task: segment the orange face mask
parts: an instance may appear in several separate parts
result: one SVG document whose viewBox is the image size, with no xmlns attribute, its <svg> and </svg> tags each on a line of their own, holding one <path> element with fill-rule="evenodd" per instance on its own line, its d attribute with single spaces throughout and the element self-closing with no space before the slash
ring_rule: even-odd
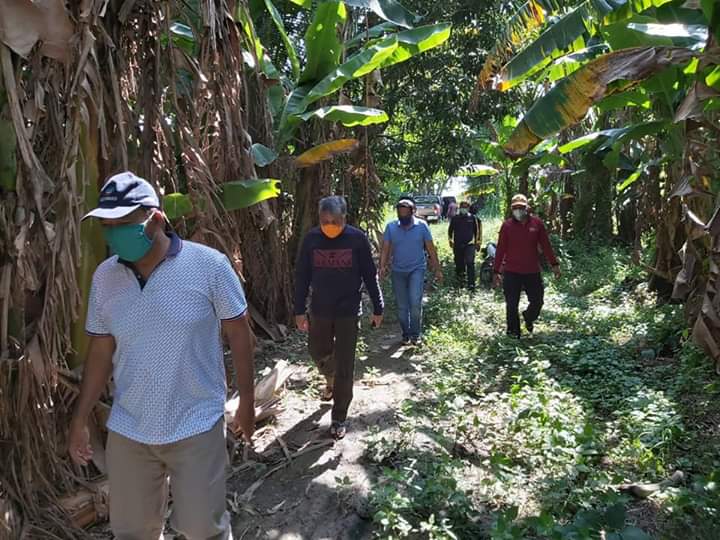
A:
<svg viewBox="0 0 720 540">
<path fill-rule="evenodd" d="M 343 231 L 344 227 L 339 225 L 333 224 L 321 224 L 321 230 L 324 235 L 331 239 L 338 237 Z"/>
</svg>

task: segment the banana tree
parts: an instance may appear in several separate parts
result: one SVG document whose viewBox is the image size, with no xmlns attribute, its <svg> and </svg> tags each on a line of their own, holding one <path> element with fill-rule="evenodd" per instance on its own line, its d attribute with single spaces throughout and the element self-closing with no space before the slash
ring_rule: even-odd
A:
<svg viewBox="0 0 720 540">
<path fill-rule="evenodd" d="M 560 147 L 560 152 L 582 151 L 587 170 L 602 168 L 604 175 L 618 180 L 616 192 L 625 197 L 628 190 L 635 190 L 633 206 L 650 218 L 656 241 L 655 260 L 647 262 L 652 287 L 667 293 L 680 264 L 678 253 L 695 253 L 683 226 L 681 201 L 703 218 L 712 199 L 705 196 L 713 173 L 700 174 L 701 163 L 707 163 L 717 143 L 713 126 L 720 103 L 720 73 L 717 50 L 720 9 L 717 2 L 709 0 L 687 1 L 668 0 L 608 1 L 587 1 L 573 8 L 537 0 L 533 17 L 512 19 L 503 46 L 489 55 L 478 82 L 480 88 L 487 88 L 492 79 L 499 90 L 521 85 L 557 83 L 533 104 L 505 146 L 507 154 L 518 159 L 543 140 L 580 123 L 591 127 L 594 118 L 623 118 L 631 123 L 596 131 Z M 720 328 L 698 317 L 703 331 L 696 334 L 708 351 L 720 335 Z M 541 28 L 540 36 L 518 52 L 519 36 L 527 36 Z M 688 266 L 683 275 L 685 292 L 693 289 L 693 275 Z M 554 25 L 545 22 L 551 12 L 562 16 Z M 635 234 L 636 249 L 643 226 Z M 629 168 L 621 165 L 623 158 L 631 163 Z M 683 260 L 690 265 L 694 259 L 688 256 Z M 667 193 L 679 194 L 667 199 Z"/>
<path fill-rule="evenodd" d="M 292 70 L 279 80 L 289 88 L 276 125 L 276 146 L 280 150 L 292 142 L 299 126 L 315 119 L 338 123 L 346 127 L 368 126 L 387 122 L 388 116 L 383 111 L 369 107 L 341 103 L 316 107 L 318 102 L 338 93 L 346 83 L 364 77 L 373 72 L 405 61 L 420 53 L 443 44 L 450 37 L 450 24 L 444 23 L 413 27 L 421 19 L 394 1 L 372 1 L 356 0 L 323 2 L 308 14 L 310 21 L 304 37 L 304 65 L 301 70 L 296 60 L 299 56 L 287 34 L 283 22 L 271 0 L 265 0 L 264 4 L 283 40 Z M 340 37 L 341 30 L 348 22 L 348 6 L 372 11 L 388 22 L 367 33 L 367 41 L 361 35 L 343 42 Z M 252 14 L 239 6 L 235 18 L 245 25 Z M 254 42 L 256 51 L 262 51 L 262 45 L 256 36 L 247 35 Z M 310 10 L 310 3 L 298 2 L 302 6 Z M 253 15 L 257 18 L 264 15 L 256 11 Z M 398 27 L 407 28 L 398 32 Z"/>
<path fill-rule="evenodd" d="M 292 254 L 299 238 L 315 219 L 315 204 L 319 196 L 330 191 L 333 177 L 342 177 L 345 172 L 334 175 L 331 161 L 344 154 L 352 153 L 354 164 L 346 169 L 365 171 L 364 186 L 374 169 L 368 149 L 368 128 L 388 122 L 388 114 L 369 103 L 368 95 L 374 79 L 381 70 L 405 61 L 425 51 L 443 44 L 450 37 L 450 25 L 446 23 L 417 26 L 421 19 L 394 0 L 370 0 L 327 1 L 315 5 L 303 1 L 293 2 L 304 8 L 296 17 L 308 21 L 302 50 L 296 49 L 282 18 L 271 0 L 252 2 L 248 8 L 239 5 L 234 17 L 247 30 L 271 21 L 284 46 L 274 59 L 279 68 L 272 83 L 274 148 L 276 156 L 290 156 L 281 160 L 297 173 L 298 181 L 285 184 L 293 201 L 293 239 L 289 250 Z M 259 59 L 263 58 L 266 66 L 271 61 L 259 37 L 246 30 L 246 38 Z M 362 103 L 348 98 L 359 85 L 353 81 L 364 83 Z M 371 29 L 367 27 L 368 12 L 384 21 Z M 357 31 L 360 23 L 366 27 L 362 33 Z M 349 84 L 352 89 L 340 93 Z M 358 138 L 358 133 L 363 135 L 363 143 Z"/>
</svg>

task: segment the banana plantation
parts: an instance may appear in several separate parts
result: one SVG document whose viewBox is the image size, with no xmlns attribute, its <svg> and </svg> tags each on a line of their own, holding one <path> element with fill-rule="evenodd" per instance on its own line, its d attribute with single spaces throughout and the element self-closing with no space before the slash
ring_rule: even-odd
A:
<svg viewBox="0 0 720 540">
<path fill-rule="evenodd" d="M 228 506 L 234 538 L 293 539 L 708 539 L 720 537 L 720 6 L 719 0 L 177 0 L 0 0 L 0 540 L 112 538 L 105 448 L 115 388 L 110 380 L 93 412 L 89 430 L 94 460 L 80 467 L 68 455 L 68 434 L 92 340 L 85 330 L 94 272 L 109 255 L 100 221 L 80 219 L 99 204 L 101 189 L 110 176 L 129 170 L 153 185 L 172 230 L 185 240 L 212 247 L 227 256 L 245 291 L 250 325 L 256 337 L 255 446 L 229 434 Z M 489 284 L 470 292 L 457 285 L 447 221 L 429 225 L 445 280 L 425 286 L 423 345 L 401 347 L 394 288 L 382 281 L 386 309 L 383 327 L 360 330 L 347 439 L 326 442 L 317 396 L 322 381 L 307 355 L 307 337 L 296 328 L 293 305 L 296 265 L 305 235 L 319 224 L 318 202 L 336 194 L 347 201 L 347 223 L 366 232 L 376 264 L 381 256 L 385 223 L 395 219 L 397 201 L 412 196 L 444 197 L 459 183 L 455 201 L 473 203 L 483 227 L 477 246 L 496 243 L 519 193 L 527 197 L 532 214 L 542 220 L 560 264 L 557 279 L 545 276 L 545 301 L 534 331 L 518 339 L 505 334 L 505 297 Z M 164 537 L 184 539 L 168 523 Z M 227 352 L 229 399 L 233 380 Z"/>
</svg>

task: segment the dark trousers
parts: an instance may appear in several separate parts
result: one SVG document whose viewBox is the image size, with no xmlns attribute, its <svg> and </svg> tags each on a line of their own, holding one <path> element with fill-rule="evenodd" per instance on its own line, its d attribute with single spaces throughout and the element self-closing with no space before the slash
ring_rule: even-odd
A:
<svg viewBox="0 0 720 540">
<path fill-rule="evenodd" d="M 507 332 L 509 335 L 520 336 L 519 303 L 522 290 L 525 290 L 529 304 L 527 309 L 523 312 L 523 316 L 526 322 L 533 323 L 539 316 L 544 300 L 544 284 L 540 273 L 526 274 L 520 274 L 508 272 L 504 272 L 503 277 L 503 286 L 506 304 Z"/>
<path fill-rule="evenodd" d="M 467 274 L 467 288 L 474 291 L 475 285 L 475 246 L 472 244 L 467 244 L 465 245 L 457 245 L 453 248 L 456 273 L 459 282 L 461 282 L 465 275 Z"/>
<path fill-rule="evenodd" d="M 358 317 L 340 318 L 323 318 L 311 315 L 309 329 L 309 351 L 320 372 L 327 377 L 334 377 L 332 421 L 346 421 L 348 409 L 353 397 L 353 383 L 356 346 L 358 335 L 359 322 Z"/>
</svg>

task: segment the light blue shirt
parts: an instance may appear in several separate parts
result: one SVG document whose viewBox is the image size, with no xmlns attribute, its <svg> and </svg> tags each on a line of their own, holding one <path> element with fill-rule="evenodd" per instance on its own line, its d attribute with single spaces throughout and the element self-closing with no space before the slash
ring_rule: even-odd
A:
<svg viewBox="0 0 720 540">
<path fill-rule="evenodd" d="M 403 227 L 397 219 L 387 224 L 384 234 L 384 241 L 390 241 L 392 245 L 392 270 L 396 272 L 411 272 L 417 269 L 425 269 L 427 265 L 425 249 L 425 241 L 432 241 L 432 235 L 426 222 L 417 218 L 413 217 L 413 224 L 408 228 Z"/>
<path fill-rule="evenodd" d="M 226 256 L 209 247 L 175 238 L 176 247 L 156 269 L 142 288 L 133 270 L 113 257 L 103 262 L 94 273 L 86 324 L 86 331 L 92 335 L 112 335 L 117 347 L 113 357 L 114 398 L 107 428 L 134 441 L 154 445 L 172 443 L 210 430 L 223 415 L 227 389 L 220 321 L 241 317 L 246 312 L 247 304 L 239 279 Z"/>
</svg>

